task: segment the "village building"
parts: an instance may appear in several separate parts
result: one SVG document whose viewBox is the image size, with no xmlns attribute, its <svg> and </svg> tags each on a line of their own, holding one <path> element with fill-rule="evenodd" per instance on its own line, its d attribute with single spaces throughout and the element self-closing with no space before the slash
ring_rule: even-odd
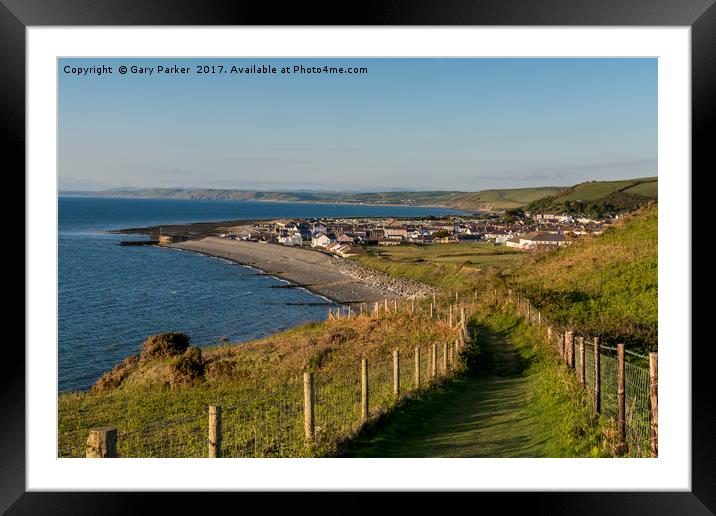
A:
<svg viewBox="0 0 716 516">
<path fill-rule="evenodd" d="M 501 229 L 492 229 L 485 232 L 483 236 L 485 240 L 490 240 L 497 244 L 501 244 L 505 243 L 512 235 L 505 230 Z"/>
<path fill-rule="evenodd" d="M 408 230 L 404 227 L 385 227 L 384 234 L 385 238 L 394 239 L 407 239 L 408 235 Z"/>
<path fill-rule="evenodd" d="M 290 246 L 301 246 L 303 243 L 303 238 L 299 232 L 295 232 L 287 235 L 278 237 L 278 242 L 283 245 Z"/>
<path fill-rule="evenodd" d="M 547 246 L 554 247 L 559 247 L 567 245 L 570 243 L 563 234 L 559 234 L 540 232 L 535 232 L 522 236 L 513 238 L 506 241 L 506 245 L 519 249 L 525 250 L 529 250 Z"/>
<path fill-rule="evenodd" d="M 319 234 L 313 236 L 311 240 L 311 247 L 317 247 L 324 248 L 330 244 L 331 244 L 331 239 L 324 234 Z"/>
<path fill-rule="evenodd" d="M 342 244 L 353 243 L 354 239 L 345 233 L 339 233 L 336 239 L 337 242 Z"/>
</svg>

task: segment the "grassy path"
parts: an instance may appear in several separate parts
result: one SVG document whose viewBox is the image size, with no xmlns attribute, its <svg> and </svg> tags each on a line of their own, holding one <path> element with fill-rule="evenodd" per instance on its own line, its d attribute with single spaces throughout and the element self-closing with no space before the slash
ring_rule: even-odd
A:
<svg viewBox="0 0 716 516">
<path fill-rule="evenodd" d="M 385 422 L 355 439 L 344 450 L 342 456 L 354 457 L 547 457 L 547 444 L 551 436 L 550 430 L 542 427 L 530 405 L 532 398 L 531 378 L 525 374 L 525 365 L 512 344 L 501 335 L 480 327 L 478 331 L 482 350 L 483 372 L 474 376 L 469 376 L 437 389 L 421 400 L 410 401 L 390 415 Z"/>
</svg>

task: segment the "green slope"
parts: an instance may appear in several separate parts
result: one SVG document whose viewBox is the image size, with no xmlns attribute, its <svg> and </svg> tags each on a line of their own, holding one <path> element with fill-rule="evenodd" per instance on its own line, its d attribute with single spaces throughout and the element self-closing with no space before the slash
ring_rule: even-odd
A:
<svg viewBox="0 0 716 516">
<path fill-rule="evenodd" d="M 562 323 L 575 325 L 589 334 L 603 336 L 613 343 L 624 342 L 638 348 L 655 350 L 657 343 L 658 303 L 658 209 L 654 203 L 617 223 L 600 236 L 580 238 L 571 246 L 556 251 L 533 255 L 509 278 L 512 284 L 529 296 L 540 310 Z"/>
<path fill-rule="evenodd" d="M 532 201 L 525 209 L 535 213 L 564 213 L 594 217 L 600 217 L 637 210 L 658 197 L 658 178 L 654 177 L 616 181 L 592 181 L 578 184 L 552 195 Z"/>
</svg>

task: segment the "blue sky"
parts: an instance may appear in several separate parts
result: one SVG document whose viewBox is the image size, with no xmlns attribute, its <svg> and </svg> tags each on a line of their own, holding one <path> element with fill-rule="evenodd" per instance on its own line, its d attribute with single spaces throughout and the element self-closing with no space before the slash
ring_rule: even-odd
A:
<svg viewBox="0 0 716 516">
<path fill-rule="evenodd" d="M 111 187 L 192 187 L 270 189 L 362 190 L 429 189 L 474 191 L 483 189 L 574 184 L 583 181 L 657 175 L 657 59 L 226 59 L 59 59 L 59 172 L 61 189 L 99 189 Z M 292 74 L 198 74 L 149 76 L 117 73 L 119 66 L 173 66 L 266 64 L 276 66 L 367 66 L 367 75 Z M 62 71 L 67 67 L 113 66 L 113 74 L 78 76 Z"/>
</svg>

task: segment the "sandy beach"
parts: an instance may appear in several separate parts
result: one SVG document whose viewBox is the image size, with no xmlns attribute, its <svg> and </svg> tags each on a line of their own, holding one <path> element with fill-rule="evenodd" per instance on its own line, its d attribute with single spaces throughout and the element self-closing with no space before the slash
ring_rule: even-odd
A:
<svg viewBox="0 0 716 516">
<path fill-rule="evenodd" d="M 216 237 L 207 237 L 197 240 L 193 240 L 172 244 L 168 247 L 196 252 L 229 260 L 236 263 L 253 267 L 339 303 L 351 303 L 372 302 L 384 299 L 401 296 L 387 288 L 379 286 L 379 281 L 362 280 L 339 270 L 335 262 L 342 259 L 316 251 L 273 244 L 233 240 Z"/>
</svg>

